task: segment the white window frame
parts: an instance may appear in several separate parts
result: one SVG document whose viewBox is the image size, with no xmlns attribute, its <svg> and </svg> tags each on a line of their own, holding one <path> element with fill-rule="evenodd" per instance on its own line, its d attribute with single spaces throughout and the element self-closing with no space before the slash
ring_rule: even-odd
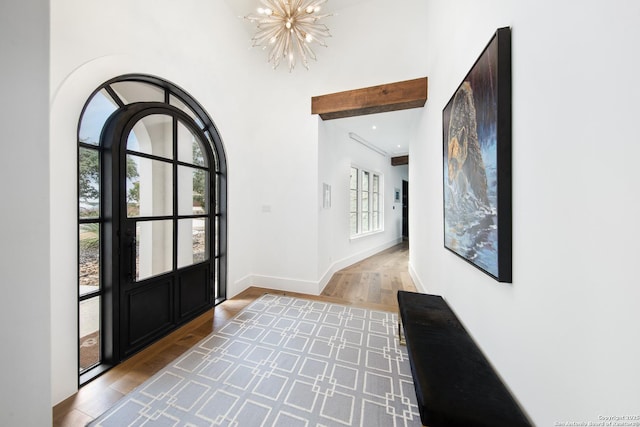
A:
<svg viewBox="0 0 640 427">
<path fill-rule="evenodd" d="M 384 211 L 383 188 L 384 178 L 383 174 L 364 168 L 355 165 L 351 165 L 350 172 L 349 190 L 350 204 L 349 202 L 350 234 L 351 238 L 367 235 L 384 231 Z M 355 182 L 351 179 L 354 172 L 355 171 L 357 178 Z M 374 184 L 377 178 L 377 192 Z M 355 192 L 355 206 L 353 204 Z"/>
</svg>

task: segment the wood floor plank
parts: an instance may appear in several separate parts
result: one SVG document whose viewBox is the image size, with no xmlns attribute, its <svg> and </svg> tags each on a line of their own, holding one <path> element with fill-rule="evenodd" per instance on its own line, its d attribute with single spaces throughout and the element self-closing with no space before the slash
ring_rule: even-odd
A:
<svg viewBox="0 0 640 427">
<path fill-rule="evenodd" d="M 90 399 L 85 399 L 81 405 L 77 407 L 78 410 L 94 418 L 99 416 L 111 407 L 125 395 L 111 388 L 107 388 L 100 393 L 92 395 Z"/>
<path fill-rule="evenodd" d="M 118 365 L 86 385 L 75 394 L 53 408 L 53 427 L 75 427 L 84 425 L 107 410 L 122 397 L 134 389 L 208 335 L 215 329 L 219 329 L 254 300 L 267 293 L 349 305 L 375 310 L 397 312 L 397 289 L 416 291 L 415 286 L 408 272 L 408 245 L 403 243 L 359 262 L 336 273 L 319 296 L 281 291 L 258 287 L 251 287 L 219 305 Z"/>
<path fill-rule="evenodd" d="M 372 302 L 380 304 L 382 301 L 381 285 L 382 281 L 381 274 L 377 273 L 378 274 L 372 274 L 371 281 L 366 288 L 367 288 L 367 296 L 366 300 Z"/>
<path fill-rule="evenodd" d="M 72 409 L 64 413 L 61 413 L 57 418 L 53 420 L 55 426 L 65 427 L 69 427 L 84 426 L 95 418 L 84 413 L 77 409 Z"/>
</svg>

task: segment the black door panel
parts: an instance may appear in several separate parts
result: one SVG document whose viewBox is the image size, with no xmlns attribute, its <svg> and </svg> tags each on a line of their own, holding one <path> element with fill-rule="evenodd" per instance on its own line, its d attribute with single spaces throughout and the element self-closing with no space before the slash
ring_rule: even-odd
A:
<svg viewBox="0 0 640 427">
<path fill-rule="evenodd" d="M 126 353 L 130 353 L 143 346 L 168 330 L 175 324 L 172 312 L 173 291 L 172 278 L 158 278 L 147 281 L 142 284 L 124 292 L 124 307 Z"/>
</svg>

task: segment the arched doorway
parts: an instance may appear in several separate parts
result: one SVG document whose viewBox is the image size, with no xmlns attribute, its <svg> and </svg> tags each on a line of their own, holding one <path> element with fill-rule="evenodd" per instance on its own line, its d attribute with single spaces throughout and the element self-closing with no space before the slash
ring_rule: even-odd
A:
<svg viewBox="0 0 640 427">
<path fill-rule="evenodd" d="M 89 98 L 81 116 L 78 135 L 79 163 L 79 355 L 80 384 L 85 382 L 226 298 L 226 161 L 220 137 L 213 123 L 202 107 L 182 89 L 157 77 L 142 75 L 126 75 L 105 82 Z"/>
</svg>

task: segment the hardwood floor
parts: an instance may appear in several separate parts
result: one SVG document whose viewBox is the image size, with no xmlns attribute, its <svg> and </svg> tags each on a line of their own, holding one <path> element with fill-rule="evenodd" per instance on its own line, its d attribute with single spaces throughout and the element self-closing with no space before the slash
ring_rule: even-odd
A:
<svg viewBox="0 0 640 427">
<path fill-rule="evenodd" d="M 397 299 L 396 294 L 398 290 L 417 291 L 408 271 L 409 244 L 405 242 L 350 266 L 336 273 L 329 282 L 323 291 L 321 295 L 337 298 L 347 302 L 380 304 L 390 311 L 397 310 Z"/>
<path fill-rule="evenodd" d="M 272 293 L 388 311 L 397 311 L 396 291 L 401 290 L 415 291 L 416 289 L 408 273 L 408 245 L 403 243 L 373 256 L 336 273 L 320 296 L 314 296 L 292 292 L 285 292 L 257 287 L 251 287 L 234 297 L 226 301 L 150 346 L 81 388 L 78 392 L 53 408 L 53 427 L 72 427 L 83 426 L 104 412 L 119 400 L 213 331 L 221 327 L 254 300 L 266 293 Z"/>
</svg>

